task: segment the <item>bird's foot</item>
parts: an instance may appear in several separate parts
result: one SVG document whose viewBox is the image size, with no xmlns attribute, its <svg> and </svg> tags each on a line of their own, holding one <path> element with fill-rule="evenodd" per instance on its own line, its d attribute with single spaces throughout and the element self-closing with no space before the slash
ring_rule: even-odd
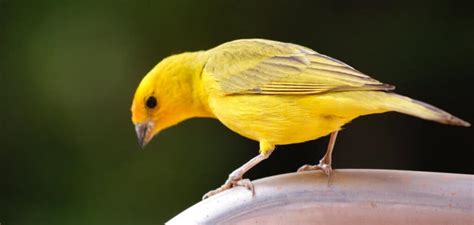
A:
<svg viewBox="0 0 474 225">
<path fill-rule="evenodd" d="M 297 171 L 298 172 L 310 171 L 317 170 L 322 170 L 329 178 L 330 174 L 331 176 L 332 170 L 331 164 L 328 164 L 326 163 L 321 162 L 317 165 L 309 165 L 307 164 L 300 167 Z"/>
<path fill-rule="evenodd" d="M 249 179 L 242 179 L 242 177 L 236 177 L 231 174 L 226 182 L 220 187 L 214 190 L 212 190 L 206 193 L 203 197 L 203 199 L 205 199 L 224 191 L 228 189 L 230 189 L 236 186 L 240 186 L 244 187 L 250 191 L 251 191 L 253 197 L 255 194 L 254 187 L 252 183 Z"/>
</svg>

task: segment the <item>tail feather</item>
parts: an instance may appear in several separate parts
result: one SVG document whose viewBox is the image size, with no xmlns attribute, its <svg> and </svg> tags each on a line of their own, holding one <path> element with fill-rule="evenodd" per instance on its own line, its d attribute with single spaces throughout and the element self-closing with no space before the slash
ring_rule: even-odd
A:
<svg viewBox="0 0 474 225">
<path fill-rule="evenodd" d="M 389 96 L 389 100 L 385 102 L 388 109 L 398 112 L 421 118 L 423 119 L 430 120 L 445 124 L 452 125 L 468 127 L 470 126 L 470 123 L 454 116 L 438 108 L 423 102 L 393 93 L 384 93 Z"/>
</svg>

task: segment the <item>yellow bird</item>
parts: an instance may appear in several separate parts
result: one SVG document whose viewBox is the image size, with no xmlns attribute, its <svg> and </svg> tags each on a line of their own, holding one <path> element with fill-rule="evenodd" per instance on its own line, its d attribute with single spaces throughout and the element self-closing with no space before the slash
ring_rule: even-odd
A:
<svg viewBox="0 0 474 225">
<path fill-rule="evenodd" d="M 382 83 L 340 61 L 299 45 L 261 39 L 244 39 L 228 42 L 206 51 L 188 52 L 171 56 L 161 61 L 144 77 L 136 91 L 131 108 L 133 121 L 140 144 L 143 147 L 159 132 L 184 120 L 195 117 L 216 118 L 236 133 L 259 142 L 259 154 L 231 173 L 225 184 L 203 196 L 208 197 L 235 186 L 244 186 L 253 191 L 251 181 L 242 178 L 246 172 L 261 161 L 268 158 L 276 146 L 304 142 L 322 137 L 330 134 L 330 140 L 326 153 L 317 166 L 304 165 L 298 171 L 320 169 L 329 175 L 331 171 L 331 157 L 337 133 L 343 125 L 360 116 L 371 114 L 394 111 L 446 124 L 469 127 L 469 123 L 433 106 L 392 92 L 394 86 Z"/>
</svg>

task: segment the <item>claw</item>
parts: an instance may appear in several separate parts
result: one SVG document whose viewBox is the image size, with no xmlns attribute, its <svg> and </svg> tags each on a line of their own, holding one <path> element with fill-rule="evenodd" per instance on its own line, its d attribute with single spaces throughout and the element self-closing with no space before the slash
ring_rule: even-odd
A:
<svg viewBox="0 0 474 225">
<path fill-rule="evenodd" d="M 330 176 L 332 172 L 332 168 L 330 164 L 320 164 L 318 165 L 321 169 L 328 177 Z"/>
<path fill-rule="evenodd" d="M 229 176 L 225 183 L 220 187 L 214 190 L 207 192 L 202 198 L 205 199 L 236 186 L 241 186 L 251 191 L 253 197 L 255 194 L 254 187 L 252 183 L 249 179 L 242 179 L 243 175 L 249 170 L 263 160 L 267 159 L 270 155 L 274 149 L 274 145 L 269 144 L 265 142 L 260 142 L 262 153 L 253 158 L 243 165 L 232 172 Z"/>
<path fill-rule="evenodd" d="M 232 188 L 232 183 L 227 181 L 225 182 L 227 183 L 225 183 L 220 187 L 214 190 L 212 190 L 208 192 L 204 195 L 203 196 L 202 198 L 203 200 L 217 194 L 226 190 Z"/>
<path fill-rule="evenodd" d="M 314 168 L 317 167 L 317 166 L 306 164 L 302 166 L 296 171 L 298 172 L 302 172 L 314 170 L 318 170 L 320 168 Z"/>
<path fill-rule="evenodd" d="M 244 187 L 250 191 L 251 191 L 252 195 L 252 197 L 255 196 L 255 191 L 253 183 L 248 179 L 244 179 L 237 181 L 238 182 L 234 185 L 236 186 L 240 186 Z"/>
<path fill-rule="evenodd" d="M 203 200 L 219 193 L 237 186 L 241 186 L 247 189 L 252 192 L 252 198 L 255 194 L 255 192 L 253 183 L 248 179 L 243 179 L 239 178 L 241 179 L 230 180 L 226 181 L 222 186 L 214 190 L 212 190 L 208 192 L 203 196 Z"/>
<path fill-rule="evenodd" d="M 300 167 L 297 171 L 298 172 L 310 171 L 317 170 L 321 170 L 328 176 L 330 176 L 332 172 L 332 168 L 330 164 L 321 163 L 317 165 L 309 165 L 307 164 Z"/>
</svg>

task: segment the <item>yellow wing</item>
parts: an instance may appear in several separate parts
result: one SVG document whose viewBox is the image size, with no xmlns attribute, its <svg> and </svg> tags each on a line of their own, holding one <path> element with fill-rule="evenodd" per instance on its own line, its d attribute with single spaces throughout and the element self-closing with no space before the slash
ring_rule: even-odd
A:
<svg viewBox="0 0 474 225">
<path fill-rule="evenodd" d="M 273 94 L 277 95 L 284 94 L 288 95 L 301 94 L 314 94 L 333 91 L 370 90 L 381 90 L 386 91 L 393 90 L 394 86 L 388 85 L 375 80 L 340 61 L 318 53 L 308 48 L 294 44 L 258 39 L 245 39 L 226 43 L 210 50 L 210 57 L 204 68 L 204 72 L 217 82 L 224 94 Z"/>
</svg>

